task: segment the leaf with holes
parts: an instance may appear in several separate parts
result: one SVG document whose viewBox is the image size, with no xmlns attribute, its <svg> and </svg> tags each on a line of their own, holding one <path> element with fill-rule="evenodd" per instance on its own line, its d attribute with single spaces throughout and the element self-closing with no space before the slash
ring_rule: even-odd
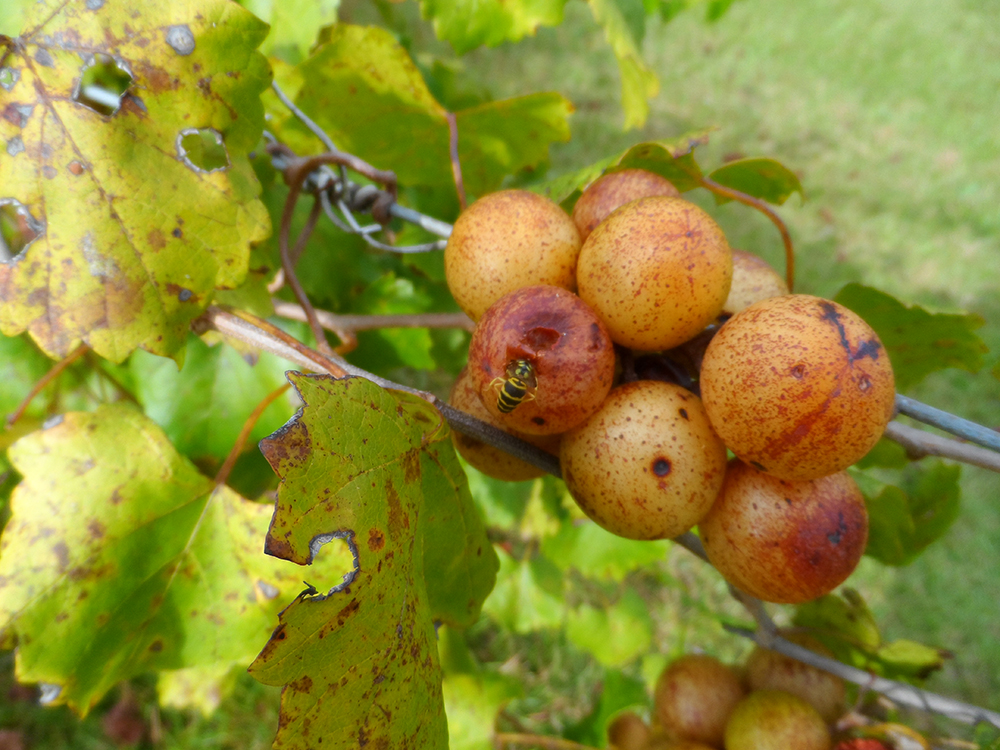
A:
<svg viewBox="0 0 1000 750">
<path fill-rule="evenodd" d="M 509 41 L 517 41 L 526 36 L 534 35 L 539 26 L 557 26 L 563 21 L 563 10 L 567 0 L 451 0 L 422 0 L 421 9 L 423 17 L 432 21 L 437 36 L 450 42 L 460 55 L 482 45 L 493 47 Z"/>
<path fill-rule="evenodd" d="M 974 331 L 984 324 L 983 319 L 975 314 L 931 313 L 918 305 L 906 306 L 893 297 L 881 291 L 852 282 L 842 288 L 834 299 L 861 316 L 878 334 L 892 362 L 897 391 L 906 391 L 920 382 L 931 372 L 954 367 L 976 373 L 984 364 L 984 355 L 989 349 Z"/>
<path fill-rule="evenodd" d="M 303 85 L 296 102 L 329 134 L 338 147 L 356 154 L 378 167 L 394 169 L 402 185 L 450 185 L 453 181 L 449 147 L 448 112 L 432 95 L 414 62 L 387 30 L 339 24 L 328 30 L 316 53 L 300 66 Z M 456 112 L 459 157 L 468 190 L 477 196 L 497 188 L 503 177 L 546 160 L 550 143 L 569 140 L 568 118 L 573 108 L 563 96 L 553 93 L 538 93 L 476 106 Z"/>
<path fill-rule="evenodd" d="M 246 275 L 250 243 L 268 236 L 269 223 L 247 155 L 262 133 L 263 111 L 259 96 L 270 80 L 265 59 L 254 49 L 266 34 L 266 25 L 228 0 L 156 0 L 126 7 L 91 1 L 85 7 L 46 0 L 30 4 L 22 35 L 3 51 L 4 81 L 0 89 L 0 142 L 7 153 L 0 163 L 0 204 L 18 207 L 37 236 L 19 255 L 0 264 L 0 329 L 9 334 L 26 330 L 50 356 L 63 356 L 83 340 L 108 360 L 121 361 L 138 346 L 160 354 L 173 354 L 182 347 L 189 322 L 206 308 L 214 289 L 237 287 Z"/>
<path fill-rule="evenodd" d="M 17 635 L 17 679 L 58 686 L 58 701 L 85 713 L 116 683 L 142 672 L 248 661 L 273 625 L 280 603 L 302 588 L 300 571 L 261 554 L 259 540 L 266 529 L 269 507 L 245 500 L 226 488 L 213 491 L 213 483 L 176 452 L 157 425 L 128 406 L 111 405 L 92 413 L 70 412 L 59 423 L 23 438 L 9 450 L 11 462 L 24 477 L 11 498 L 12 517 L 0 542 L 0 635 Z M 332 556 L 323 562 L 330 577 L 350 568 L 350 561 Z"/>
<path fill-rule="evenodd" d="M 793 172 L 776 160 L 765 158 L 748 158 L 729 163 L 711 172 L 709 178 L 720 184 L 774 204 L 781 205 L 794 193 L 798 192 L 801 199 L 804 195 L 800 181 Z M 716 195 L 716 203 L 720 205 L 728 202 L 732 199 Z"/>
<path fill-rule="evenodd" d="M 531 186 L 532 190 L 546 196 L 570 209 L 585 187 L 605 173 L 631 168 L 643 169 L 661 175 L 673 183 L 682 193 L 698 186 L 702 173 L 694 157 L 694 148 L 708 142 L 709 130 L 702 129 L 690 132 L 671 140 L 640 143 L 616 155 L 555 179 Z"/>
<path fill-rule="evenodd" d="M 356 553 L 357 567 L 353 579 L 322 594 L 311 588 L 302 594 L 281 614 L 280 624 L 250 670 L 263 683 L 284 686 L 276 748 L 332 748 L 376 747 L 441 748 L 447 739 L 434 621 L 464 627 L 474 622 L 495 578 L 497 562 L 439 414 L 419 397 L 386 391 L 361 378 L 336 379 L 292 373 L 288 376 L 305 404 L 298 417 L 261 444 L 262 450 L 282 481 L 265 549 L 270 554 L 305 565 L 327 554 L 319 549 L 334 539 L 345 539 Z"/>
</svg>

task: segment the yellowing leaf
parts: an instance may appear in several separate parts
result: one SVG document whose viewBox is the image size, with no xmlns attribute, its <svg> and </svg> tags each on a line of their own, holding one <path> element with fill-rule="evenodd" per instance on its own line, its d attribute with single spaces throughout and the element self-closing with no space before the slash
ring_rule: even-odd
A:
<svg viewBox="0 0 1000 750">
<path fill-rule="evenodd" d="M 507 41 L 517 41 L 528 35 L 533 35 L 539 26 L 556 26 L 562 22 L 565 0 L 421 0 L 422 15 L 433 22 L 435 33 L 439 38 L 448 40 L 460 55 L 481 45 L 496 46 Z"/>
<path fill-rule="evenodd" d="M 303 84 L 297 103 L 327 131 L 338 147 L 356 154 L 380 168 L 392 169 L 404 185 L 453 185 L 447 112 L 431 93 L 412 59 L 385 29 L 340 24 L 330 29 L 315 54 L 300 66 Z M 545 160 L 550 142 L 569 140 L 567 119 L 573 108 L 560 94 L 540 93 L 484 104 L 456 112 L 459 156 L 467 189 L 477 196 L 497 188 L 503 177 Z"/>
<path fill-rule="evenodd" d="M 284 686 L 276 748 L 354 748 L 362 746 L 437 750 L 447 744 L 439 661 L 434 630 L 434 621 L 465 627 L 474 622 L 493 583 L 498 565 L 439 414 L 423 400 L 407 394 L 390 393 L 361 378 L 337 379 L 293 373 L 288 375 L 305 404 L 298 417 L 260 445 L 282 482 L 265 548 L 271 554 L 306 565 L 325 556 L 324 543 L 344 538 L 356 553 L 357 569 L 354 578 L 324 594 L 310 588 L 282 612 L 278 628 L 250 669 L 264 683 Z"/>
<path fill-rule="evenodd" d="M 622 87 L 622 106 L 625 114 L 624 129 L 640 128 L 644 126 L 648 117 L 649 109 L 648 100 L 656 96 L 659 91 L 659 82 L 656 76 L 644 63 L 639 46 L 640 40 L 636 38 L 630 25 L 628 17 L 614 0 L 588 0 L 596 22 L 604 28 L 606 38 L 612 49 L 618 62 Z"/>
<path fill-rule="evenodd" d="M 59 686 L 58 701 L 85 713 L 116 683 L 141 672 L 248 661 L 273 624 L 279 605 L 301 587 L 300 571 L 262 555 L 259 542 L 267 526 L 269 507 L 244 500 L 228 489 L 213 490 L 213 483 L 175 452 L 159 428 L 132 408 L 113 404 L 91 413 L 67 413 L 58 424 L 23 438 L 9 450 L 10 460 L 24 478 L 11 497 L 12 516 L 0 540 L 0 633 L 17 634 L 18 644 L 16 667 L 19 680 Z M 326 574 L 332 576 L 345 569 L 345 559 L 329 555 Z"/>
<path fill-rule="evenodd" d="M 4 83 L 0 88 L 0 149 L 0 199 L 16 202 L 28 210 L 42 232 L 16 258 L 0 264 L 0 330 L 10 335 L 26 330 L 50 356 L 63 356 L 84 340 L 108 360 L 121 361 L 136 347 L 170 355 L 183 346 L 187 324 L 204 310 L 215 287 L 237 287 L 246 275 L 250 243 L 267 237 L 270 221 L 258 197 L 259 187 L 246 155 L 260 137 L 264 117 L 258 94 L 270 81 L 265 59 L 253 50 L 266 34 L 266 26 L 235 4 L 222 0 L 157 0 L 122 6 L 105 2 L 82 5 L 46 0 L 30 4 L 23 33 L 5 53 Z"/>
</svg>

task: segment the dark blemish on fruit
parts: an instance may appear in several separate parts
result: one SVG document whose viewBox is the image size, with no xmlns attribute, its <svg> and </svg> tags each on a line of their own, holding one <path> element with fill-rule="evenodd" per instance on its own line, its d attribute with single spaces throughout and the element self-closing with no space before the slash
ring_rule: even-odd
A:
<svg viewBox="0 0 1000 750">
<path fill-rule="evenodd" d="M 839 313 L 831 302 L 825 301 L 819 303 L 824 312 L 822 319 L 832 322 L 836 327 L 840 336 L 842 346 L 847 354 L 850 364 L 869 356 L 874 360 L 878 359 L 881 344 L 874 338 L 870 340 L 861 342 L 857 350 L 853 352 L 847 337 L 846 332 Z"/>
<path fill-rule="evenodd" d="M 755 461 L 750 462 L 751 466 L 752 466 L 760 471 L 767 471 L 765 467 L 761 464 L 760 463 Z"/>
<path fill-rule="evenodd" d="M 786 497 L 784 499 L 787 505 L 788 503 L 789 507 L 792 503 L 792 501 L 790 498 Z"/>
<path fill-rule="evenodd" d="M 671 464 L 669 460 L 663 457 L 659 457 L 653 461 L 652 467 L 654 474 L 660 477 L 667 476 L 671 471 Z"/>
<path fill-rule="evenodd" d="M 805 373 L 805 366 L 800 364 L 793 367 L 791 371 L 792 376 L 798 379 L 802 379 Z"/>
<path fill-rule="evenodd" d="M 686 420 L 690 419 L 686 410 L 682 408 L 682 409 L 679 410 L 679 415 Z"/>
<path fill-rule="evenodd" d="M 544 418 L 536 416 L 536 417 L 532 418 L 532 422 L 537 425 L 543 425 L 547 422 Z"/>
<path fill-rule="evenodd" d="M 871 379 L 867 375 L 863 375 L 859 380 L 858 385 L 859 390 L 863 392 L 867 392 L 872 386 Z"/>
<path fill-rule="evenodd" d="M 845 534 L 849 531 L 842 512 L 838 512 L 838 528 L 833 532 L 827 535 L 827 539 L 834 545 L 839 545 L 842 537 Z"/>
</svg>

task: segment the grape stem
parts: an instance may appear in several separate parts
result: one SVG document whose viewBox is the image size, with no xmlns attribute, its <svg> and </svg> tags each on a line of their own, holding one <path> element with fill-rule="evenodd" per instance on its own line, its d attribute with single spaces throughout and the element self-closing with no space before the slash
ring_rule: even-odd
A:
<svg viewBox="0 0 1000 750">
<path fill-rule="evenodd" d="M 897 412 L 921 422 L 941 429 L 966 440 L 1000 453 L 1000 432 L 988 428 L 897 393 L 895 399 Z"/>
<path fill-rule="evenodd" d="M 870 690 L 881 694 L 898 704 L 944 715 L 967 724 L 987 723 L 1000 729 L 1000 714 L 988 710 L 920 689 L 908 684 L 884 678 L 824 656 L 774 634 L 765 632 L 762 628 L 754 631 L 724 623 L 723 628 L 729 632 L 747 638 L 761 646 L 817 668 L 860 686 L 864 690 Z"/>
<path fill-rule="evenodd" d="M 1000 473 L 1000 454 L 987 449 L 950 439 L 903 424 L 897 421 L 892 421 L 887 425 L 885 436 L 903 446 L 910 458 L 915 460 L 928 456 L 936 456 L 952 459 Z"/>
</svg>

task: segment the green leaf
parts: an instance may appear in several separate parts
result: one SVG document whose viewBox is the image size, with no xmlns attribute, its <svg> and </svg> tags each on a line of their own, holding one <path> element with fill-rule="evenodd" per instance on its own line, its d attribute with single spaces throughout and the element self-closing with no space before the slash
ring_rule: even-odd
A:
<svg viewBox="0 0 1000 750">
<path fill-rule="evenodd" d="M 146 414 L 162 428 L 178 451 L 192 458 L 214 457 L 221 462 L 228 455 L 245 421 L 264 398 L 285 383 L 286 362 L 268 353 L 261 353 L 256 364 L 251 365 L 231 346 L 220 344 L 210 347 L 193 335 L 188 345 L 183 367 L 179 371 L 175 361 L 138 351 L 129 362 L 137 387 L 136 394 Z M 280 398 L 265 410 L 251 432 L 251 445 L 282 425 L 292 411 L 290 397 Z"/>
<path fill-rule="evenodd" d="M 25 336 L 9 337 L 0 335 L 0 419 L 4 419 L 16 409 L 38 381 L 55 364 L 37 350 Z M 40 416 L 43 412 L 44 396 L 39 396 L 29 408 L 28 415 Z M 51 393 L 51 385 L 44 393 Z"/>
<path fill-rule="evenodd" d="M 447 740 L 434 620 L 463 627 L 474 622 L 494 581 L 497 563 L 439 414 L 424 401 L 411 395 L 386 391 L 363 379 L 290 374 L 290 379 L 305 404 L 298 417 L 260 445 L 282 482 L 265 546 L 267 553 L 302 564 L 311 564 L 324 543 L 338 537 L 346 538 L 357 556 L 356 576 L 323 595 L 310 587 L 282 612 L 279 626 L 250 669 L 265 684 L 284 685 L 277 748 L 346 748 L 371 743 L 373 747 L 440 748 Z"/>
<path fill-rule="evenodd" d="M 706 10 L 706 20 L 710 22 L 714 22 L 718 20 L 725 14 L 736 0 L 709 0 Z"/>
<path fill-rule="evenodd" d="M 166 670 L 159 673 L 157 679 L 157 690 L 160 706 L 177 709 L 196 709 L 206 718 L 216 711 L 224 698 L 231 693 L 236 683 L 236 671 L 231 663 L 224 662 L 178 670 Z"/>
<path fill-rule="evenodd" d="M 633 709 L 644 712 L 649 706 L 649 698 L 643 680 L 628 675 L 616 669 L 606 667 L 599 702 L 588 716 L 576 726 L 572 727 L 565 733 L 567 738 L 588 746 L 601 747 L 605 746 L 607 741 L 607 728 L 616 715 L 627 709 Z"/>
<path fill-rule="evenodd" d="M 908 679 L 925 680 L 934 672 L 943 668 L 945 659 L 950 657 L 949 653 L 910 640 L 901 639 L 882 645 L 875 654 L 884 668 L 883 675 L 895 679 Z"/>
<path fill-rule="evenodd" d="M 273 55 L 293 64 L 305 58 L 316 39 L 317 31 L 322 27 L 336 23 L 340 0 L 238 0 L 245 8 L 270 25 L 270 31 L 260 47 L 261 52 L 269 56 Z"/>
<path fill-rule="evenodd" d="M 853 589 L 845 588 L 838 594 L 830 594 L 797 606 L 793 619 L 793 625 L 811 629 L 811 633 L 834 651 L 839 657 L 852 647 L 864 652 L 874 652 L 881 644 L 881 636 L 874 617 L 861 595 Z"/>
<path fill-rule="evenodd" d="M 905 450 L 900 444 L 887 438 L 883 437 L 876 444 L 865 456 L 854 465 L 857 469 L 865 469 L 875 467 L 898 469 L 906 467 L 910 462 Z"/>
<path fill-rule="evenodd" d="M 669 547 L 669 541 L 638 541 L 626 539 L 610 533 L 591 521 L 564 523 L 557 534 L 543 540 L 541 550 L 563 570 L 573 568 L 583 575 L 595 579 L 621 581 L 628 573 L 664 559 Z"/>
<path fill-rule="evenodd" d="M 869 517 L 869 536 L 865 554 L 887 565 L 900 566 L 907 565 L 919 556 L 925 548 L 945 534 L 959 515 L 961 492 L 959 482 L 961 467 L 937 461 L 926 461 L 908 467 L 900 477 L 900 487 L 889 484 L 856 470 L 852 472 L 864 494 Z"/>
<path fill-rule="evenodd" d="M 897 390 L 901 392 L 909 390 L 932 372 L 953 367 L 976 373 L 984 364 L 983 355 L 989 350 L 974 331 L 984 324 L 979 315 L 932 313 L 917 305 L 907 307 L 891 296 L 878 290 L 855 283 L 847 284 L 836 296 L 835 300 L 859 315 L 875 330 L 887 351 L 893 366 Z"/>
<path fill-rule="evenodd" d="M 324 42 L 300 68 L 304 84 L 296 102 L 327 131 L 338 146 L 380 167 L 393 169 L 403 185 L 453 185 L 447 112 L 434 98 L 409 55 L 384 28 L 340 25 L 331 28 Z M 455 113 L 459 139 L 459 156 L 467 189 L 476 196 L 497 188 L 503 177 L 546 160 L 550 142 L 569 140 L 567 119 L 573 108 L 560 94 L 540 93 L 475 106 Z"/>
<path fill-rule="evenodd" d="M 175 451 L 157 426 L 128 406 L 110 405 L 91 413 L 69 413 L 57 424 L 23 438 L 8 451 L 13 464 L 25 477 L 11 498 L 12 517 L 0 541 L 0 631 L 18 636 L 18 680 L 59 685 L 58 701 L 85 713 L 116 683 L 142 672 L 248 661 L 271 628 L 281 601 L 302 586 L 298 571 L 261 554 L 259 539 L 267 527 L 268 507 L 244 500 L 224 487 L 213 492 L 213 484 Z M 322 565 L 327 576 L 345 568 L 344 556 L 331 555 Z"/>
<path fill-rule="evenodd" d="M 618 602 L 608 607 L 599 609 L 585 605 L 569 612 L 566 627 L 566 634 L 571 643 L 593 655 L 596 660 L 607 667 L 622 666 L 649 650 L 652 640 L 653 625 L 646 603 L 639 594 L 630 588 L 626 588 Z"/>
<path fill-rule="evenodd" d="M 442 684 L 448 723 L 449 750 L 493 750 L 494 727 L 497 713 L 510 701 L 523 695 L 523 691 L 519 683 L 514 679 L 495 672 L 483 670 L 473 674 L 450 674 L 445 677 Z"/>
<path fill-rule="evenodd" d="M 205 309 L 215 288 L 239 286 L 246 274 L 250 243 L 263 239 L 271 229 L 247 155 L 260 137 L 264 116 L 258 95 L 270 82 L 266 61 L 254 48 L 266 35 L 266 26 L 237 5 L 221 0 L 153 0 L 131 8 L 108 4 L 82 11 L 55 0 L 32 3 L 26 25 L 32 29 L 6 61 L 18 80 L 1 96 L 11 117 L 0 118 L 0 136 L 10 157 L 0 161 L 0 180 L 6 195 L 22 203 L 45 230 L 12 263 L 0 264 L 0 330 L 10 335 L 26 330 L 49 356 L 64 356 L 83 340 L 104 357 L 120 363 L 138 346 L 159 354 L 173 354 L 183 346 L 189 322 Z M 120 80 L 127 68 L 133 80 L 116 113 L 108 115 L 73 100 L 77 85 L 90 62 L 113 69 Z M 208 172 L 190 163 L 181 151 L 200 139 L 194 129 L 211 129 L 221 140 L 229 166 Z"/>
<path fill-rule="evenodd" d="M 508 629 L 518 633 L 526 633 L 541 629 L 561 627 L 565 614 L 564 589 L 565 582 L 559 569 L 548 559 L 540 555 L 530 559 L 517 560 L 499 549 L 500 566 L 496 587 L 482 609 L 495 620 Z"/>
<path fill-rule="evenodd" d="M 644 169 L 660 175 L 671 181 L 682 192 L 698 187 L 702 173 L 695 160 L 693 152 L 696 147 L 707 143 L 710 130 L 697 130 L 670 140 L 640 143 L 614 156 L 607 158 L 576 171 L 542 183 L 530 186 L 532 190 L 564 205 L 576 192 L 580 191 L 604 173 L 630 168 Z"/>
<path fill-rule="evenodd" d="M 786 167 L 776 160 L 765 158 L 748 158 L 729 163 L 711 172 L 709 178 L 723 185 L 774 204 L 781 205 L 795 192 L 799 193 L 801 199 L 805 197 L 799 178 Z M 731 199 L 716 195 L 717 206 L 726 203 Z"/>
<path fill-rule="evenodd" d="M 619 67 L 622 89 L 622 106 L 625 114 L 624 129 L 640 128 L 645 125 L 649 111 L 648 100 L 656 96 L 659 91 L 659 82 L 655 74 L 647 67 L 642 59 L 640 47 L 641 38 L 635 37 L 633 30 L 636 25 L 629 20 L 635 18 L 630 0 L 589 0 L 592 13 L 597 23 L 604 29 L 606 38 L 614 53 Z"/>
<path fill-rule="evenodd" d="M 516 42 L 525 37 L 535 34 L 539 26 L 556 26 L 562 23 L 565 0 L 421 0 L 421 11 L 424 18 L 432 21 L 436 37 L 450 42 L 458 54 L 463 54 L 481 45 L 494 47 L 508 41 Z"/>
</svg>

